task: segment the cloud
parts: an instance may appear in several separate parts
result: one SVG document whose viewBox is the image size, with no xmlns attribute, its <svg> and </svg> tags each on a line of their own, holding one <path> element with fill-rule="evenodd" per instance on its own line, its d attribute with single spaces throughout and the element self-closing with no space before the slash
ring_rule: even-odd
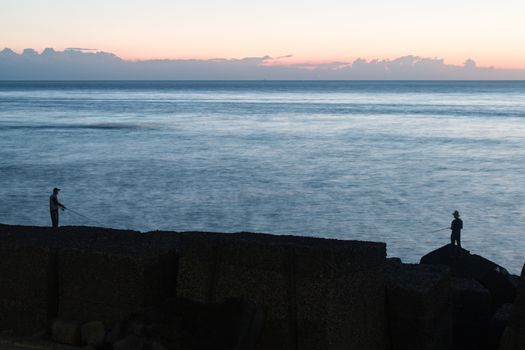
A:
<svg viewBox="0 0 525 350">
<path fill-rule="evenodd" d="M 68 80 L 73 79 L 106 80 L 159 80 L 207 80 L 282 79 L 315 80 L 319 79 L 334 80 L 412 80 L 525 79 L 525 70 L 498 69 L 491 67 L 478 67 L 473 59 L 468 58 L 463 65 L 447 65 L 442 58 L 427 58 L 409 55 L 393 59 L 378 59 L 368 60 L 359 58 L 351 62 L 338 61 L 325 63 L 297 63 L 291 60 L 292 54 L 274 58 L 269 56 L 234 59 L 217 58 L 206 60 L 193 59 L 126 61 L 111 53 L 89 49 L 71 48 L 60 52 L 48 47 L 40 53 L 32 49 L 26 49 L 20 55 L 7 47 L 0 52 L 0 80 Z"/>
<path fill-rule="evenodd" d="M 83 51 L 98 51 L 97 49 L 87 48 L 66 48 L 66 50 L 70 50 Z"/>
</svg>

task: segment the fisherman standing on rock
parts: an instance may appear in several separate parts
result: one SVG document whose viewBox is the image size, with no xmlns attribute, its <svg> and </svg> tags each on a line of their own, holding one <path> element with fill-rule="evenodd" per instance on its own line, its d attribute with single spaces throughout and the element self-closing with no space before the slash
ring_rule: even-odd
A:
<svg viewBox="0 0 525 350">
<path fill-rule="evenodd" d="M 58 228 L 59 222 L 59 214 L 58 209 L 60 208 L 63 210 L 67 208 L 64 205 L 58 201 L 58 192 L 61 190 L 58 188 L 54 188 L 52 194 L 49 199 L 50 211 L 51 218 L 52 222 L 52 227 L 54 228 Z"/>
<path fill-rule="evenodd" d="M 457 210 L 453 212 L 454 219 L 451 223 L 451 224 L 450 228 L 452 232 L 451 235 L 451 244 L 453 247 L 456 241 L 458 246 L 460 249 L 461 247 L 461 230 L 463 227 L 463 221 L 459 218 L 460 216 L 459 212 Z"/>
</svg>

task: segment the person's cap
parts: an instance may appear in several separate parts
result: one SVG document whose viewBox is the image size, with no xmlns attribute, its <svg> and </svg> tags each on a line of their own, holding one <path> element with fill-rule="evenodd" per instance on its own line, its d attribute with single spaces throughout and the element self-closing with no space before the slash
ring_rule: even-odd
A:
<svg viewBox="0 0 525 350">
<path fill-rule="evenodd" d="M 60 190 L 60 189 L 55 187 L 53 190 L 55 192 L 61 191 Z"/>
<path fill-rule="evenodd" d="M 460 215 L 458 211 L 457 210 L 453 212 L 452 215 L 455 216 L 459 217 Z"/>
</svg>

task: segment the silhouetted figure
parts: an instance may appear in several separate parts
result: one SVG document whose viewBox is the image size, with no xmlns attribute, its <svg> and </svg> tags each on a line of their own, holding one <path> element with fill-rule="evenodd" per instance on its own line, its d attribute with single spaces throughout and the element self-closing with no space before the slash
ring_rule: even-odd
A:
<svg viewBox="0 0 525 350">
<path fill-rule="evenodd" d="M 463 223 L 461 219 L 459 218 L 460 216 L 459 212 L 456 209 L 452 215 L 454 216 L 454 220 L 451 222 L 451 226 L 450 228 L 452 232 L 451 235 L 451 244 L 453 247 L 456 241 L 458 246 L 460 249 L 461 247 L 461 230 L 463 227 Z"/>
<path fill-rule="evenodd" d="M 58 213 L 59 208 L 63 210 L 66 208 L 63 204 L 58 201 L 58 192 L 61 190 L 58 188 L 54 188 L 52 194 L 49 199 L 50 211 L 51 219 L 53 228 L 58 228 L 59 224 L 59 211 Z"/>
</svg>

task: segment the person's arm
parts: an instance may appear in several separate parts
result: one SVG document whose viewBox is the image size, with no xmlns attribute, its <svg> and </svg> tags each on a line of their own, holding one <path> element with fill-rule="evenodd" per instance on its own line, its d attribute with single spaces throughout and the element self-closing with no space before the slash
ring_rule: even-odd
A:
<svg viewBox="0 0 525 350">
<path fill-rule="evenodd" d="M 63 205 L 63 204 L 59 202 L 56 196 L 53 197 L 54 204 L 63 209 L 67 208 Z"/>
</svg>

